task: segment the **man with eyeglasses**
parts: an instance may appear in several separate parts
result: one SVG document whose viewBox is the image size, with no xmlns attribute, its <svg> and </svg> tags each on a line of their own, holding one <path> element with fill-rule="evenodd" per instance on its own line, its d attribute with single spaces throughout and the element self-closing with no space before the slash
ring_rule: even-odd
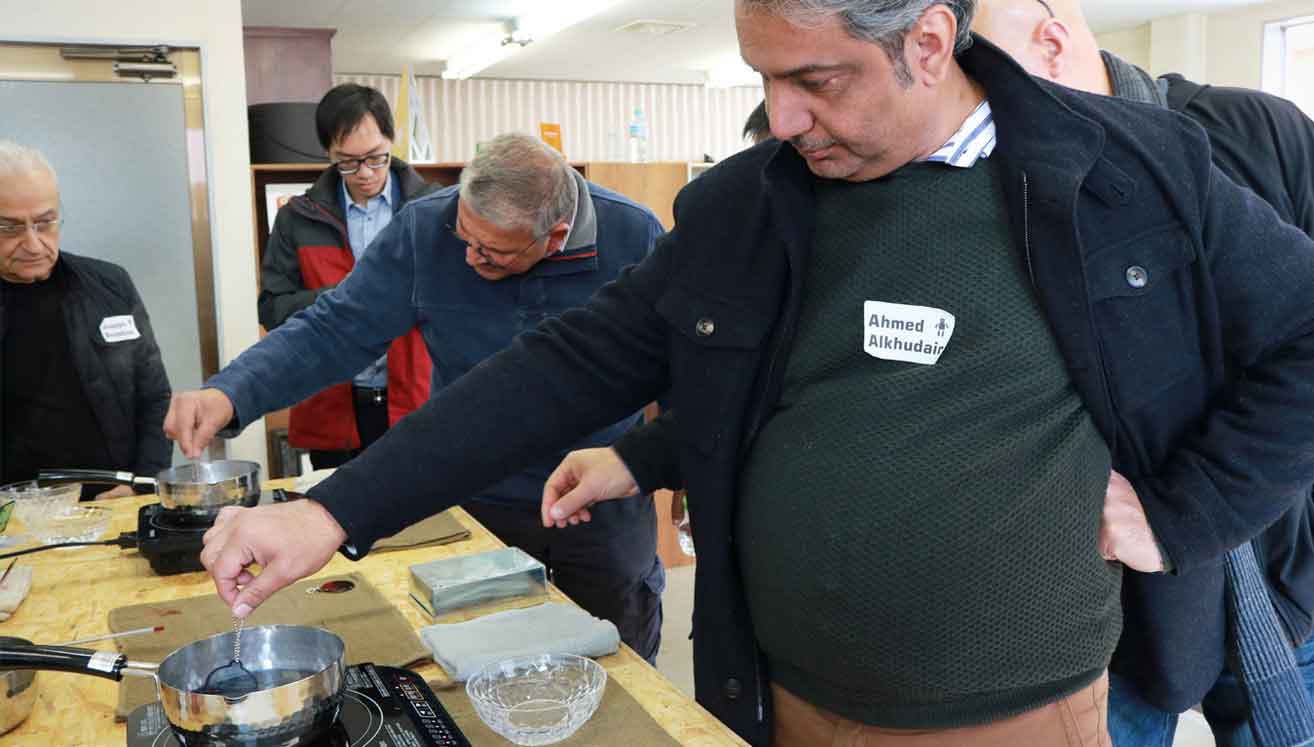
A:
<svg viewBox="0 0 1314 747">
<path fill-rule="evenodd" d="M 176 395 L 165 428 L 188 455 L 197 454 L 222 427 L 233 431 L 332 382 L 343 380 L 376 356 L 391 339 L 418 325 L 433 361 L 432 389 L 436 394 L 545 320 L 567 314 L 648 254 L 663 228 L 651 210 L 587 181 L 555 151 L 527 135 L 502 135 L 486 143 L 462 172 L 460 184 L 413 200 L 400 210 L 346 278 L 211 379 L 203 390 Z M 665 576 L 655 548 L 656 515 L 650 496 L 638 496 L 599 508 L 591 523 L 563 531 L 544 529 L 538 512 L 544 481 L 565 450 L 544 446 L 528 458 L 504 464 L 508 471 L 500 480 L 478 485 L 462 506 L 508 544 L 520 547 L 547 565 L 555 583 L 586 610 L 616 624 L 622 641 L 652 662 L 660 644 L 661 604 Z M 514 442 L 537 414 L 531 406 L 513 417 L 468 420 L 462 428 Z M 638 423 L 643 402 L 635 402 L 629 414 L 582 439 L 576 446 L 605 446 Z M 337 472 L 353 470 L 354 459 Z M 377 444 L 394 438 L 390 430 Z"/>
<path fill-rule="evenodd" d="M 354 84 L 336 85 L 322 98 L 316 110 L 317 135 L 332 163 L 305 194 L 295 197 L 278 214 L 262 260 L 259 320 L 267 330 L 274 330 L 344 279 L 370 244 L 406 202 L 441 189 L 439 185 L 426 183 L 412 167 L 390 155 L 394 133 L 393 117 L 386 99 L 375 89 Z M 378 438 L 395 422 L 427 400 L 431 364 L 422 339 L 417 330 L 408 330 L 392 341 L 387 351 L 355 374 L 351 381 L 336 383 L 291 407 L 288 440 L 293 447 L 309 449 L 312 465 L 318 469 L 339 466 Z"/>
<path fill-rule="evenodd" d="M 151 475 L 170 466 L 172 450 L 159 424 L 169 404 L 170 387 L 147 312 L 127 272 L 115 264 L 61 251 L 61 207 L 56 172 L 38 150 L 0 139 L 0 339 L 0 484 L 34 480 L 40 470 L 55 467 L 97 468 Z M 132 495 L 132 487 L 85 486 L 83 498 Z"/>
</svg>

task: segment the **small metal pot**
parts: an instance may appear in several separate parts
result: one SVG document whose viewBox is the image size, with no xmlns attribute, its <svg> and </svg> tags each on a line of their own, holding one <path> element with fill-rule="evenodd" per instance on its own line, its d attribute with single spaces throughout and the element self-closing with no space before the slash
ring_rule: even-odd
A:
<svg viewBox="0 0 1314 747">
<path fill-rule="evenodd" d="M 0 670 L 0 735 L 8 732 L 23 722 L 31 712 L 38 693 L 36 680 L 37 672 L 29 670 Z M 25 639 L 10 637 L 0 637 L 0 647 L 19 646 L 32 646 L 31 642 Z"/>
<path fill-rule="evenodd" d="M 203 692 L 206 679 L 215 669 L 231 663 L 235 632 L 220 634 L 180 647 L 157 664 L 128 661 L 122 654 L 67 647 L 0 644 L 0 669 L 53 670 L 93 675 L 118 681 L 127 676 L 153 678 L 166 718 L 182 744 L 261 746 L 309 744 L 326 733 L 337 719 L 345 687 L 344 644 L 340 637 L 326 630 L 304 626 L 270 625 L 242 629 L 241 634 L 242 664 L 266 687 L 235 697 Z"/>
<path fill-rule="evenodd" d="M 182 465 L 161 471 L 154 477 L 138 476 L 132 473 L 103 470 L 61 469 L 44 470 L 39 473 L 38 482 L 44 485 L 68 482 L 77 482 L 150 486 L 159 495 L 161 504 L 166 510 L 203 517 L 213 517 L 224 507 L 229 505 L 254 506 L 260 499 L 260 466 L 257 462 L 238 460 L 221 460 Z"/>
</svg>

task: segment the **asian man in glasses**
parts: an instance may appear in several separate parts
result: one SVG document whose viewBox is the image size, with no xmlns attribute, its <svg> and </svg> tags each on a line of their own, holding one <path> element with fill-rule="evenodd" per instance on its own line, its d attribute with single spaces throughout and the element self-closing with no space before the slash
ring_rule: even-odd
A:
<svg viewBox="0 0 1314 747">
<path fill-rule="evenodd" d="M 389 105 L 379 90 L 354 84 L 344 84 L 333 88 L 321 100 L 316 111 L 317 137 L 332 161 L 306 193 L 294 198 L 277 214 L 262 260 L 259 320 L 267 330 L 274 330 L 344 279 L 373 239 L 406 202 L 440 188 L 427 183 L 407 164 L 390 156 L 395 127 Z M 291 408 L 288 439 L 292 446 L 309 450 L 314 468 L 338 467 L 380 437 L 395 420 L 415 409 L 427 399 L 430 361 L 419 333 L 413 328 L 390 343 L 388 350 L 348 380 L 332 385 Z"/>
</svg>

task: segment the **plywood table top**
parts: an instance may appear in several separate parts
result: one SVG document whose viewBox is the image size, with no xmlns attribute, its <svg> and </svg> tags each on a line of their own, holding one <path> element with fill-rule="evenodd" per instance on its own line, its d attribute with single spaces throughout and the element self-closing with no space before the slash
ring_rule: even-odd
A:
<svg viewBox="0 0 1314 747">
<path fill-rule="evenodd" d="M 156 575 L 138 552 L 111 547 L 58 549 L 21 557 L 18 564 L 34 568 L 33 589 L 11 619 L 0 623 L 0 635 L 23 637 L 38 643 L 51 644 L 108 633 L 108 612 L 117 607 L 213 594 L 214 590 L 208 575 L 199 572 L 167 576 Z M 96 677 L 45 671 L 38 676 L 39 698 L 27 721 L 0 739 L 0 745 L 81 745 L 111 747 L 126 744 L 125 725 L 114 720 L 117 683 Z M 623 644 L 619 653 L 599 659 L 613 682 L 625 688 L 674 739 L 685 745 L 744 745 L 743 741 Z M 375 553 L 355 563 L 338 555 L 317 575 L 326 576 L 354 572 L 362 574 L 418 629 L 433 622 L 408 596 L 410 564 L 498 549 L 504 544 L 459 507 L 451 512 L 472 532 L 469 540 L 433 547 Z M 137 508 L 157 500 L 153 495 L 99 501 L 114 512 L 110 536 L 136 529 Z M 429 662 L 413 669 L 427 680 L 446 681 L 441 667 Z M 291 487 L 291 480 L 267 482 L 266 488 Z M 90 645 L 112 651 L 113 641 Z M 558 601 L 567 599 L 555 587 L 551 592 Z M 21 524 L 8 532 L 21 531 Z"/>
</svg>

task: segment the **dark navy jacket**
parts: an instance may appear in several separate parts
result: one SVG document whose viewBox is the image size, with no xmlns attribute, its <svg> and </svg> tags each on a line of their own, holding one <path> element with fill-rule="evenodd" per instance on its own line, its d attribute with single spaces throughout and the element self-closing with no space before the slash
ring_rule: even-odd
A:
<svg viewBox="0 0 1314 747">
<path fill-rule="evenodd" d="M 1160 79 L 1167 86 L 1168 105 L 1199 123 L 1209 136 L 1215 164 L 1237 183 L 1253 190 L 1276 210 L 1281 218 L 1314 238 L 1314 122 L 1291 101 L 1256 90 L 1200 85 L 1173 73 Z M 1314 498 L 1300 503 L 1252 541 L 1252 547 L 1265 570 L 1271 599 L 1290 638 L 1297 642 L 1306 641 L 1314 631 Z"/>
<path fill-rule="evenodd" d="M 239 430 L 267 412 L 291 405 L 331 384 L 346 381 L 379 356 L 393 340 L 418 326 L 433 362 L 431 391 L 436 393 L 509 344 L 516 335 L 572 307 L 583 305 L 599 287 L 618 276 L 622 269 L 645 258 L 662 229 L 653 212 L 620 195 L 582 180 L 592 198 L 578 214 L 565 250 L 538 263 L 529 272 L 490 283 L 465 264 L 465 246 L 448 227 L 455 224 L 459 189 L 454 186 L 407 202 L 343 281 L 284 323 L 206 383 L 226 393 L 234 405 Z M 564 456 L 564 451 L 540 450 L 532 465 L 493 486 L 481 485 L 480 500 L 539 504 L 545 479 Z M 638 405 L 576 443 L 574 448 L 609 444 L 639 420 Z M 481 417 L 463 424 L 468 428 L 491 432 L 515 428 L 517 423 Z M 535 418 L 534 407 L 527 408 L 515 420 Z M 588 241 L 589 224 L 596 228 L 595 240 Z"/>
<path fill-rule="evenodd" d="M 993 46 L 979 41 L 959 57 L 968 74 L 985 86 L 998 127 L 1000 168 L 1016 245 L 1080 396 L 1111 448 L 1116 468 L 1131 480 L 1179 576 L 1128 575 L 1123 669 L 1157 685 L 1150 697 L 1162 706 L 1180 708 L 1214 682 L 1222 666 L 1222 557 L 1306 496 L 1314 473 L 1314 249 L 1313 242 L 1211 166 L 1207 140 L 1198 126 L 1168 110 L 1075 92 L 1035 80 Z M 689 494 L 698 559 L 693 635 L 697 700 L 752 744 L 769 744 L 769 677 L 757 647 L 737 564 L 734 533 L 738 475 L 754 438 L 776 405 L 798 316 L 814 221 L 814 178 L 792 147 L 770 142 L 727 160 L 684 188 L 676 203 L 676 225 L 648 259 L 599 292 L 587 307 L 546 323 L 441 392 L 361 456 L 311 491 L 343 526 L 355 551 L 479 490 L 547 448 L 558 448 L 662 394 L 679 414 L 681 468 Z M 500 424 L 487 434 L 468 427 L 474 421 Z M 391 496 L 386 512 L 364 496 Z"/>
</svg>

